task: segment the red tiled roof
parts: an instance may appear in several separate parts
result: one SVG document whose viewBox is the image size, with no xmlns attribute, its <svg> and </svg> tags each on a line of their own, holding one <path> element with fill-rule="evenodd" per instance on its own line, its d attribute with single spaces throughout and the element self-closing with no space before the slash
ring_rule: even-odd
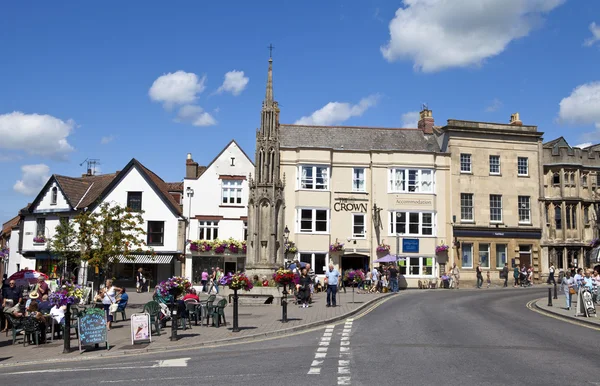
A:
<svg viewBox="0 0 600 386">
<path fill-rule="evenodd" d="M 167 182 L 165 183 L 169 192 L 183 192 L 183 182 Z"/>
<path fill-rule="evenodd" d="M 6 234 L 10 234 L 12 229 L 13 228 L 18 225 L 20 218 L 20 216 L 16 216 L 10 220 L 2 225 L 2 230 L 0 233 L 4 235 Z"/>
<path fill-rule="evenodd" d="M 168 183 L 164 182 L 160 177 L 140 163 L 136 160 L 139 165 L 152 181 L 163 195 L 165 199 L 169 201 L 178 214 L 181 215 L 181 210 L 180 205 L 170 193 L 169 195 L 169 187 Z M 180 190 L 183 191 L 183 186 Z"/>
<path fill-rule="evenodd" d="M 84 208 L 93 203 L 110 183 L 118 174 L 114 173 L 113 174 L 109 174 L 90 176 L 86 176 L 78 178 L 59 175 L 54 175 L 63 192 L 73 208 Z"/>
</svg>

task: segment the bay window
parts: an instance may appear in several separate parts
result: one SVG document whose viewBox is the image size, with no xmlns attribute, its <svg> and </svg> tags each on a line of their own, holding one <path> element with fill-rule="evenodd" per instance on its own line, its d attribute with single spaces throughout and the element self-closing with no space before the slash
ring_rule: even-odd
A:
<svg viewBox="0 0 600 386">
<path fill-rule="evenodd" d="M 389 170 L 389 193 L 433 193 L 434 189 L 434 175 L 433 170 L 427 169 L 408 169 L 394 168 Z"/>
<path fill-rule="evenodd" d="M 434 258 L 432 257 L 407 257 L 398 261 L 399 268 L 399 274 L 406 276 L 433 276 Z"/>
<path fill-rule="evenodd" d="M 299 177 L 300 175 L 299 187 L 300 189 L 315 190 L 329 190 L 329 166 L 317 166 L 301 165 L 299 168 Z"/>
</svg>

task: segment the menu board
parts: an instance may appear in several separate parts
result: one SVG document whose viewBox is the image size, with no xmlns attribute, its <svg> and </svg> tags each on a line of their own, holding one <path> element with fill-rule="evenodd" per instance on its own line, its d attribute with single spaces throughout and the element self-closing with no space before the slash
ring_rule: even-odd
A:
<svg viewBox="0 0 600 386">
<path fill-rule="evenodd" d="M 150 342 L 151 338 L 150 315 L 147 313 L 143 313 L 139 314 L 132 314 L 130 319 L 131 323 L 131 334 L 132 344 Z"/>
<path fill-rule="evenodd" d="M 78 321 L 79 345 L 80 352 L 83 346 L 94 345 L 105 343 L 108 350 L 106 319 L 105 311 L 102 309 L 91 308 L 80 314 Z"/>
</svg>

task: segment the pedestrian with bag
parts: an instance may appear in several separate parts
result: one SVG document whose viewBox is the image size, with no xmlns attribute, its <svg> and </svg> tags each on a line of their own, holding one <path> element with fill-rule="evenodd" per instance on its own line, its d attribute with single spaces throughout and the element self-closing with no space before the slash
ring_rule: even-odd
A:
<svg viewBox="0 0 600 386">
<path fill-rule="evenodd" d="M 566 309 L 570 310 L 571 305 L 572 295 L 576 294 L 575 286 L 575 282 L 573 278 L 571 277 L 571 273 L 570 271 L 566 271 L 565 276 L 561 282 L 561 286 L 563 290 L 565 295 Z"/>
</svg>

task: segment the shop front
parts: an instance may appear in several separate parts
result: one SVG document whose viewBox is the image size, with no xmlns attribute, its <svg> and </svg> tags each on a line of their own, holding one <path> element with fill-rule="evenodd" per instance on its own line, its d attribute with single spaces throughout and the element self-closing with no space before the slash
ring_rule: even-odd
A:
<svg viewBox="0 0 600 386">
<path fill-rule="evenodd" d="M 492 279 L 499 279 L 499 274 L 507 262 L 509 269 L 523 266 L 534 269 L 534 279 L 539 279 L 541 270 L 541 257 L 540 248 L 541 230 L 537 229 L 526 230 L 510 229 L 471 228 L 467 229 L 454 227 L 454 234 L 455 239 L 454 246 L 458 257 L 457 264 L 461 270 L 461 280 L 476 280 L 475 270 L 478 264 L 486 271 L 493 271 Z"/>
<path fill-rule="evenodd" d="M 210 274 L 214 268 L 218 268 L 222 269 L 224 273 L 244 271 L 245 267 L 245 255 L 233 254 L 217 254 L 209 252 L 204 252 L 196 253 L 196 252 L 191 255 L 186 255 L 185 276 L 190 279 L 195 284 L 200 284 L 202 273 L 205 269 Z"/>
<path fill-rule="evenodd" d="M 135 288 L 136 284 L 136 274 L 141 267 L 144 276 L 147 280 L 147 285 L 150 291 L 159 283 L 174 275 L 174 266 L 175 254 L 158 254 L 154 255 L 148 254 L 137 254 L 131 255 L 126 258 L 121 256 L 118 263 L 112 265 L 112 275 L 115 279 L 115 285 L 130 288 Z"/>
</svg>

